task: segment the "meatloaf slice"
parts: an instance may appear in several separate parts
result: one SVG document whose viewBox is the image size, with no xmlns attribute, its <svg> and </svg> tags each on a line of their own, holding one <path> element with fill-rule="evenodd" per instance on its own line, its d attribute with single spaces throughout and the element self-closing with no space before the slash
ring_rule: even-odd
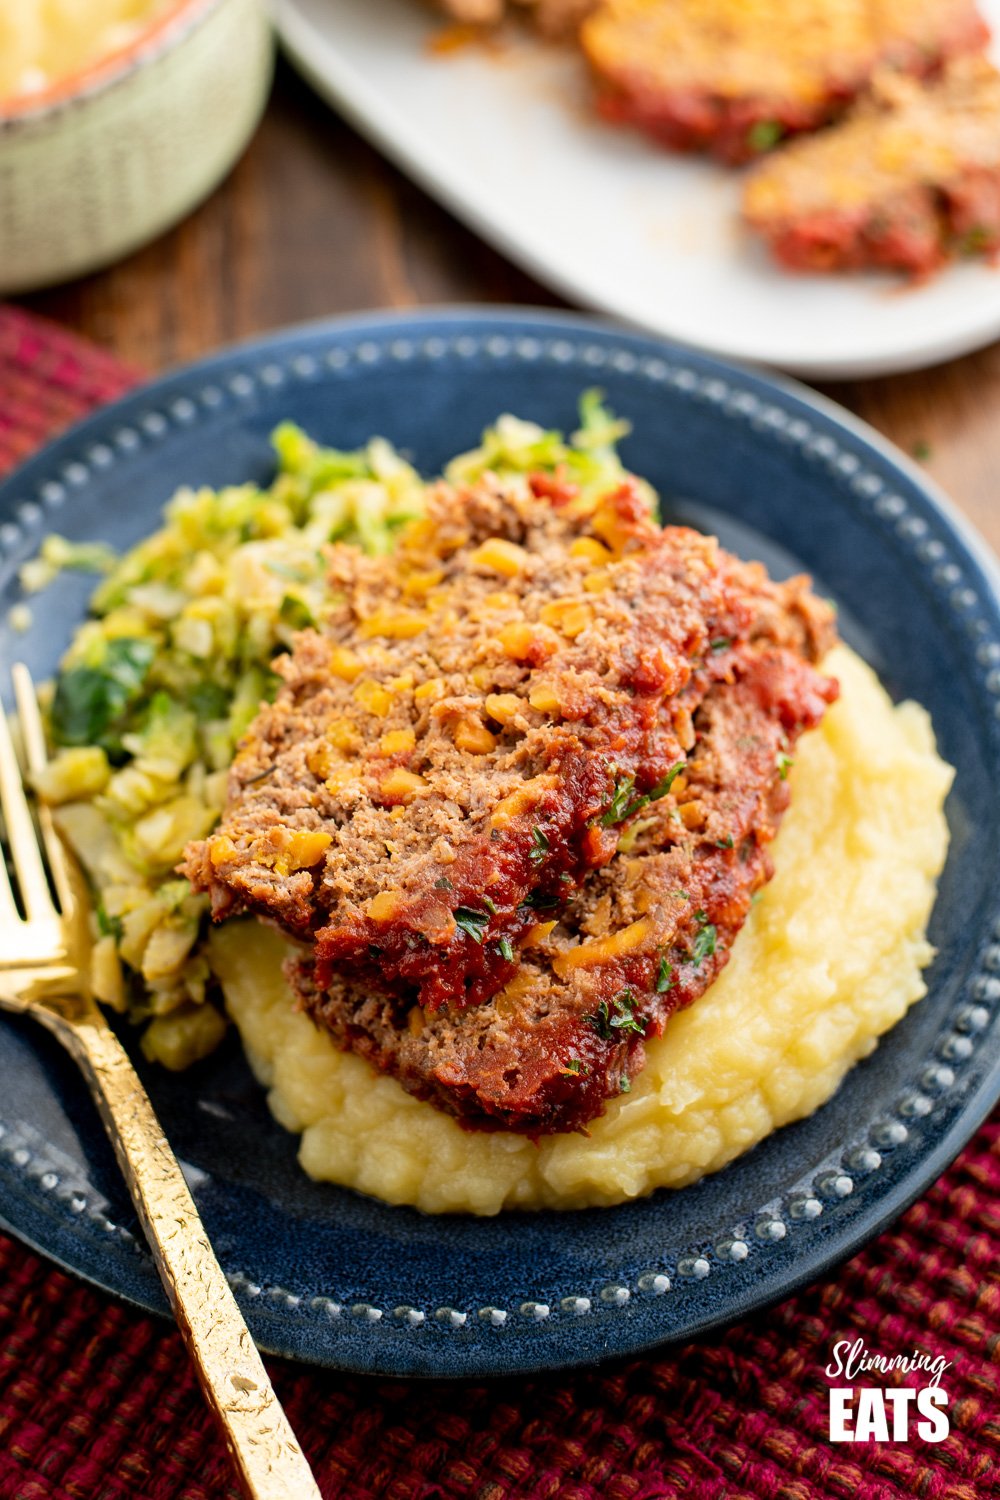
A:
<svg viewBox="0 0 1000 1500">
<path fill-rule="evenodd" d="M 938 82 L 923 84 L 893 76 L 880 80 L 877 90 L 844 121 L 815 138 L 796 142 L 753 169 L 744 192 L 744 214 L 751 228 L 763 235 L 778 261 L 793 269 L 823 272 L 885 266 L 923 277 L 951 258 L 1000 250 L 1000 75 L 984 58 L 955 59 Z"/>
<path fill-rule="evenodd" d="M 952 55 L 981 49 L 989 33 L 971 0 L 782 0 L 766 5 L 737 0 L 603 0 L 582 26 L 581 41 L 597 83 L 599 109 L 606 118 L 637 125 L 674 150 L 708 150 L 731 164 L 750 160 L 786 136 L 813 130 L 838 116 L 869 82 L 876 69 L 885 66 L 914 75 L 930 74 Z"/>
<path fill-rule="evenodd" d="M 488 27 L 497 26 L 512 14 L 523 14 L 538 31 L 549 37 L 564 37 L 570 35 L 593 6 L 596 0 L 436 0 L 436 7 L 462 26 Z"/>
<path fill-rule="evenodd" d="M 713 680 L 721 679 L 773 589 L 724 553 L 715 540 L 679 527 L 659 528 L 636 484 L 626 482 L 596 508 L 570 489 L 541 477 L 435 489 L 426 519 L 411 526 L 390 558 L 371 559 L 348 547 L 334 549 L 331 577 L 341 597 L 323 631 L 305 631 L 277 666 L 285 680 L 274 704 L 262 708 L 233 764 L 228 805 L 218 832 L 188 849 L 184 870 L 197 888 L 210 891 L 217 918 L 241 907 L 272 917 L 296 936 L 314 939 L 322 982 L 335 970 L 432 1008 L 445 1003 L 477 1003 L 501 989 L 517 971 L 517 949 L 535 923 L 528 902 L 562 900 L 586 873 L 613 857 L 622 825 L 667 790 L 693 741 L 692 715 Z"/>
<path fill-rule="evenodd" d="M 644 1039 L 661 1033 L 671 1013 L 698 998 L 723 966 L 755 892 L 772 874 L 768 848 L 788 800 L 788 755 L 801 731 L 817 723 L 837 687 L 791 651 L 765 643 L 740 646 L 732 663 L 732 680 L 714 685 L 695 714 L 695 742 L 684 771 L 665 798 L 649 806 L 623 838 L 621 853 L 611 864 L 592 872 L 560 911 L 533 910 L 519 970 L 501 992 L 477 1007 L 428 1011 L 406 1000 L 383 996 L 341 974 L 317 978 L 316 964 L 308 955 L 290 966 L 290 978 L 302 1005 L 338 1042 L 398 1078 L 405 1088 L 475 1127 L 540 1134 L 584 1128 L 644 1065 Z"/>
</svg>

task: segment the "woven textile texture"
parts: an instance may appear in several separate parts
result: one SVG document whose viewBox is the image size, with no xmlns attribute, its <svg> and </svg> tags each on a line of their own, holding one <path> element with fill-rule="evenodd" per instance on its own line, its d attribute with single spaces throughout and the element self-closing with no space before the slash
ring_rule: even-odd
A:
<svg viewBox="0 0 1000 1500">
<path fill-rule="evenodd" d="M 512 1383 L 425 1384 L 346 1377 L 271 1361 L 272 1376 L 327 1497 L 396 1500 L 605 1500 L 983 1500 L 1000 1492 L 1000 1118 L 984 1127 L 948 1173 L 888 1232 L 828 1280 L 717 1338 L 621 1365 Z M 87 1287 L 0 1235 L 0 1500 L 237 1500 L 224 1455 L 175 1331 Z M 10 466 L 85 410 L 125 389 L 135 376 L 107 355 L 18 312 L 0 309 L 0 469 Z M 946 1441 L 831 1444 L 828 1440 L 828 1382 L 823 1373 L 835 1342 L 861 1336 L 873 1351 L 944 1356 L 951 1432 Z"/>
</svg>

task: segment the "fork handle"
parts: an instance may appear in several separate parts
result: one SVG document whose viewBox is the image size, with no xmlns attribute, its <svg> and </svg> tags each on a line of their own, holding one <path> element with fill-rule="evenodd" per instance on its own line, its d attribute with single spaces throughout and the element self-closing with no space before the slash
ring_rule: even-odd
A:
<svg viewBox="0 0 1000 1500">
<path fill-rule="evenodd" d="M 131 1061 L 94 1002 L 83 1000 L 72 1016 L 40 1008 L 37 1017 L 53 1030 L 79 1063 L 93 1093 L 148 1240 L 179 1327 L 206 1397 L 222 1428 L 232 1460 L 248 1500 L 321 1500 L 315 1480 L 284 1412 L 206 1234 L 186 1182 Z"/>
</svg>

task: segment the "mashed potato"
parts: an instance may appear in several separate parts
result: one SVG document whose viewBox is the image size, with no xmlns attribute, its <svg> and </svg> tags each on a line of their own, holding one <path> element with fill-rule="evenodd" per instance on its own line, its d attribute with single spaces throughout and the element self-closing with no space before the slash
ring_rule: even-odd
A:
<svg viewBox="0 0 1000 1500">
<path fill-rule="evenodd" d="M 913 702 L 894 707 L 872 671 L 850 650 L 839 646 L 824 665 L 841 681 L 842 695 L 820 729 L 802 739 L 792 773 L 793 801 L 775 846 L 776 876 L 757 902 L 723 973 L 700 1000 L 670 1021 L 665 1034 L 647 1045 L 647 1064 L 628 1095 L 614 1100 L 587 1136 L 573 1134 L 544 1138 L 538 1146 L 520 1135 L 471 1133 L 355 1056 L 343 1053 L 303 1015 L 294 1012 L 279 968 L 285 945 L 275 930 L 243 921 L 215 930 L 209 947 L 228 1005 L 277 1120 L 302 1136 L 300 1160 L 309 1175 L 430 1212 L 461 1211 L 489 1215 L 506 1207 L 566 1209 L 618 1203 L 666 1186 L 678 1188 L 720 1168 L 779 1126 L 809 1114 L 832 1095 L 851 1066 L 926 992 L 921 973 L 933 954 L 924 934 L 949 838 L 942 808 L 953 772 L 937 755 L 928 715 Z"/>
<path fill-rule="evenodd" d="M 6 0 L 0 7 L 0 100 L 39 90 L 129 43 L 147 21 L 175 4 L 177 0 Z"/>
</svg>

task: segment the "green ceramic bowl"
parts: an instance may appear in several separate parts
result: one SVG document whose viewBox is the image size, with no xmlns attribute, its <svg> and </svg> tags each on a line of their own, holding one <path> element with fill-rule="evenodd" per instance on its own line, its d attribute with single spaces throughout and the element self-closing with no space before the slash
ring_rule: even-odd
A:
<svg viewBox="0 0 1000 1500">
<path fill-rule="evenodd" d="M 0 293 L 27 291 L 95 270 L 147 242 L 179 220 L 215 187 L 243 150 L 263 110 L 273 67 L 273 40 L 264 0 L 179 0 L 125 48 L 56 83 L 45 92 L 0 104 Z"/>
</svg>

